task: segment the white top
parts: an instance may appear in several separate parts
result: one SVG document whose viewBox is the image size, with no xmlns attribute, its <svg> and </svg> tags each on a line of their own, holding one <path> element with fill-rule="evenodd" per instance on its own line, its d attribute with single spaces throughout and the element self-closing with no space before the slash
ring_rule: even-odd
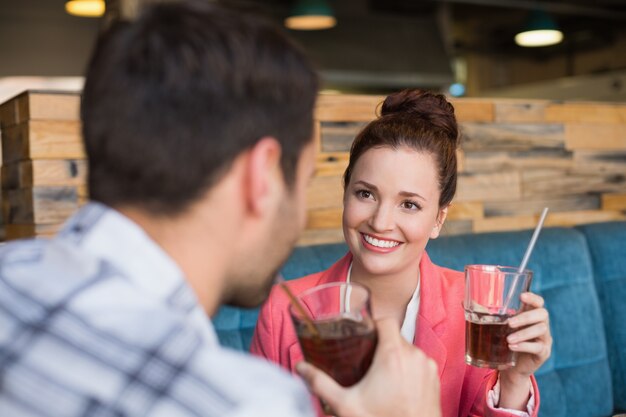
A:
<svg viewBox="0 0 626 417">
<path fill-rule="evenodd" d="M 408 304 L 403 322 L 401 328 L 401 334 L 407 342 L 413 344 L 415 334 L 417 319 L 419 311 L 420 299 L 420 283 L 419 270 L 418 272 L 418 283 Z M 346 279 L 347 284 L 351 282 L 351 274 L 352 264 L 350 264 Z"/>
</svg>

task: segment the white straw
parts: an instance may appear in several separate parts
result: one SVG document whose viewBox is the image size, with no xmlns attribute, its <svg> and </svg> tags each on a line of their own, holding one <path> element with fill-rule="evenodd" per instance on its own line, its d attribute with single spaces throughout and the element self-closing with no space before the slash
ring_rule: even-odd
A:
<svg viewBox="0 0 626 417">
<path fill-rule="evenodd" d="M 538 223 L 535 229 L 528 246 L 521 263 L 518 269 L 518 273 L 523 273 L 526 267 L 542 227 L 548 212 L 548 207 L 545 207 L 543 210 Z"/>
<path fill-rule="evenodd" d="M 535 229 L 525 253 L 521 263 L 518 269 L 518 275 L 516 275 L 510 288 L 505 298 L 503 306 L 504 310 L 508 312 L 509 305 L 511 301 L 512 297 L 521 275 L 524 271 L 526 267 L 542 227 L 548 211 L 548 207 L 545 207 L 543 210 L 538 223 Z"/>
</svg>

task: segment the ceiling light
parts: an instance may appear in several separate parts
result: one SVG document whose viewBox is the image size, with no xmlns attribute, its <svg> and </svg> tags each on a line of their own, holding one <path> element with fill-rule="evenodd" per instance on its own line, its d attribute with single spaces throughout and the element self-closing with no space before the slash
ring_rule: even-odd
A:
<svg viewBox="0 0 626 417">
<path fill-rule="evenodd" d="M 70 14 L 75 16 L 86 17 L 99 17 L 103 15 L 105 11 L 105 0 L 70 0 L 65 3 L 65 8 L 66 12 Z"/>
<path fill-rule="evenodd" d="M 528 22 L 524 30 L 515 36 L 515 41 L 517 45 L 525 47 L 539 47 L 552 45 L 560 43 L 563 39 L 563 34 L 552 19 L 546 12 L 540 11 L 533 11 L 529 17 Z"/>
<path fill-rule="evenodd" d="M 337 23 L 332 10 L 326 0 L 298 0 L 291 12 L 289 17 L 285 19 L 285 26 L 290 29 L 297 30 L 315 30 L 328 29 L 334 27 Z"/>
</svg>

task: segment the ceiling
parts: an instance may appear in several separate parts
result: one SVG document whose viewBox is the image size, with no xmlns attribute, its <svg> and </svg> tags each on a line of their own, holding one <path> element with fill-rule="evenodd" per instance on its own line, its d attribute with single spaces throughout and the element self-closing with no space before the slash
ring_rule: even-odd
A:
<svg viewBox="0 0 626 417">
<path fill-rule="evenodd" d="M 384 92 L 410 86 L 444 89 L 453 81 L 467 82 L 469 95 L 523 96 L 532 92 L 538 98 L 568 98 L 626 100 L 626 0 L 329 0 L 339 24 L 330 30 L 306 32 L 289 31 L 307 50 L 320 69 L 327 88 L 353 92 Z M 3 83 L 15 84 L 13 76 L 78 76 L 82 74 L 92 44 L 102 23 L 98 20 L 70 17 L 63 10 L 64 0 L 0 0 L 0 91 Z M 550 13 L 565 35 L 564 43 L 544 48 L 522 48 L 514 44 L 513 36 L 525 23 L 528 13 L 538 6 Z M 226 3 L 237 3 L 282 23 L 295 0 L 220 0 Z M 610 86 L 610 92 L 600 96 L 594 93 L 601 90 L 600 86 Z M 110 4 L 151 0 L 106 0 Z M 585 84 L 587 88 L 571 88 L 576 83 Z M 533 89 L 519 87 L 533 84 Z M 561 86 L 571 87 L 566 93 Z"/>
<path fill-rule="evenodd" d="M 479 94 L 485 91 L 505 90 L 510 86 L 587 75 L 605 75 L 626 69 L 626 1 L 620 0 L 448 0 L 330 0 L 339 24 L 331 30 L 312 32 L 291 32 L 316 59 L 327 79 L 331 80 L 329 87 L 347 90 L 385 90 L 394 88 L 400 83 L 431 88 L 444 88 L 446 83 L 459 78 L 459 61 L 466 66 L 460 70 L 471 73 L 464 77 L 472 77 L 472 71 L 481 71 L 480 67 L 472 66 L 468 61 L 480 59 L 492 66 L 492 71 L 499 70 L 500 74 L 491 75 L 492 81 L 475 88 Z M 521 48 L 514 43 L 514 35 L 523 28 L 531 11 L 538 8 L 548 12 L 564 33 L 565 39 L 561 44 L 540 48 Z M 294 0 L 249 0 L 243 3 L 253 4 L 279 21 L 286 16 Z M 342 78 L 332 76 L 336 67 L 342 67 Z M 348 82 L 345 78 L 363 79 L 364 83 Z M 534 91 L 550 94 L 549 88 L 541 87 Z M 626 93 L 612 99 L 626 99 Z M 535 71 L 525 71 L 529 66 Z"/>
</svg>

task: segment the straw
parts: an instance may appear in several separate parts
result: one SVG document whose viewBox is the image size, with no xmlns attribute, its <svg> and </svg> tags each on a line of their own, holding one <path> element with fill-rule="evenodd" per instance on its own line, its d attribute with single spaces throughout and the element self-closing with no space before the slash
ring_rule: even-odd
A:
<svg viewBox="0 0 626 417">
<path fill-rule="evenodd" d="M 546 206 L 543 210 L 538 223 L 535 229 L 530 241 L 523 258 L 520 265 L 518 269 L 518 273 L 523 273 L 526 267 L 538 237 L 541 230 L 549 209 Z"/>
<path fill-rule="evenodd" d="M 518 274 L 523 274 L 533 250 L 541 230 L 549 209 L 546 206 L 543 210 L 538 223 L 535 229 L 525 253 L 518 269 Z M 509 290 L 503 306 L 504 310 L 507 311 L 512 297 L 518 281 L 521 275 L 515 275 L 514 281 Z"/>
<path fill-rule="evenodd" d="M 314 323 L 309 316 L 302 305 L 297 298 L 291 291 L 282 279 L 279 279 L 279 285 L 285 292 L 289 298 L 292 304 L 296 309 L 304 321 L 304 322 L 312 336 L 317 339 L 320 338 L 320 334 Z"/>
</svg>

